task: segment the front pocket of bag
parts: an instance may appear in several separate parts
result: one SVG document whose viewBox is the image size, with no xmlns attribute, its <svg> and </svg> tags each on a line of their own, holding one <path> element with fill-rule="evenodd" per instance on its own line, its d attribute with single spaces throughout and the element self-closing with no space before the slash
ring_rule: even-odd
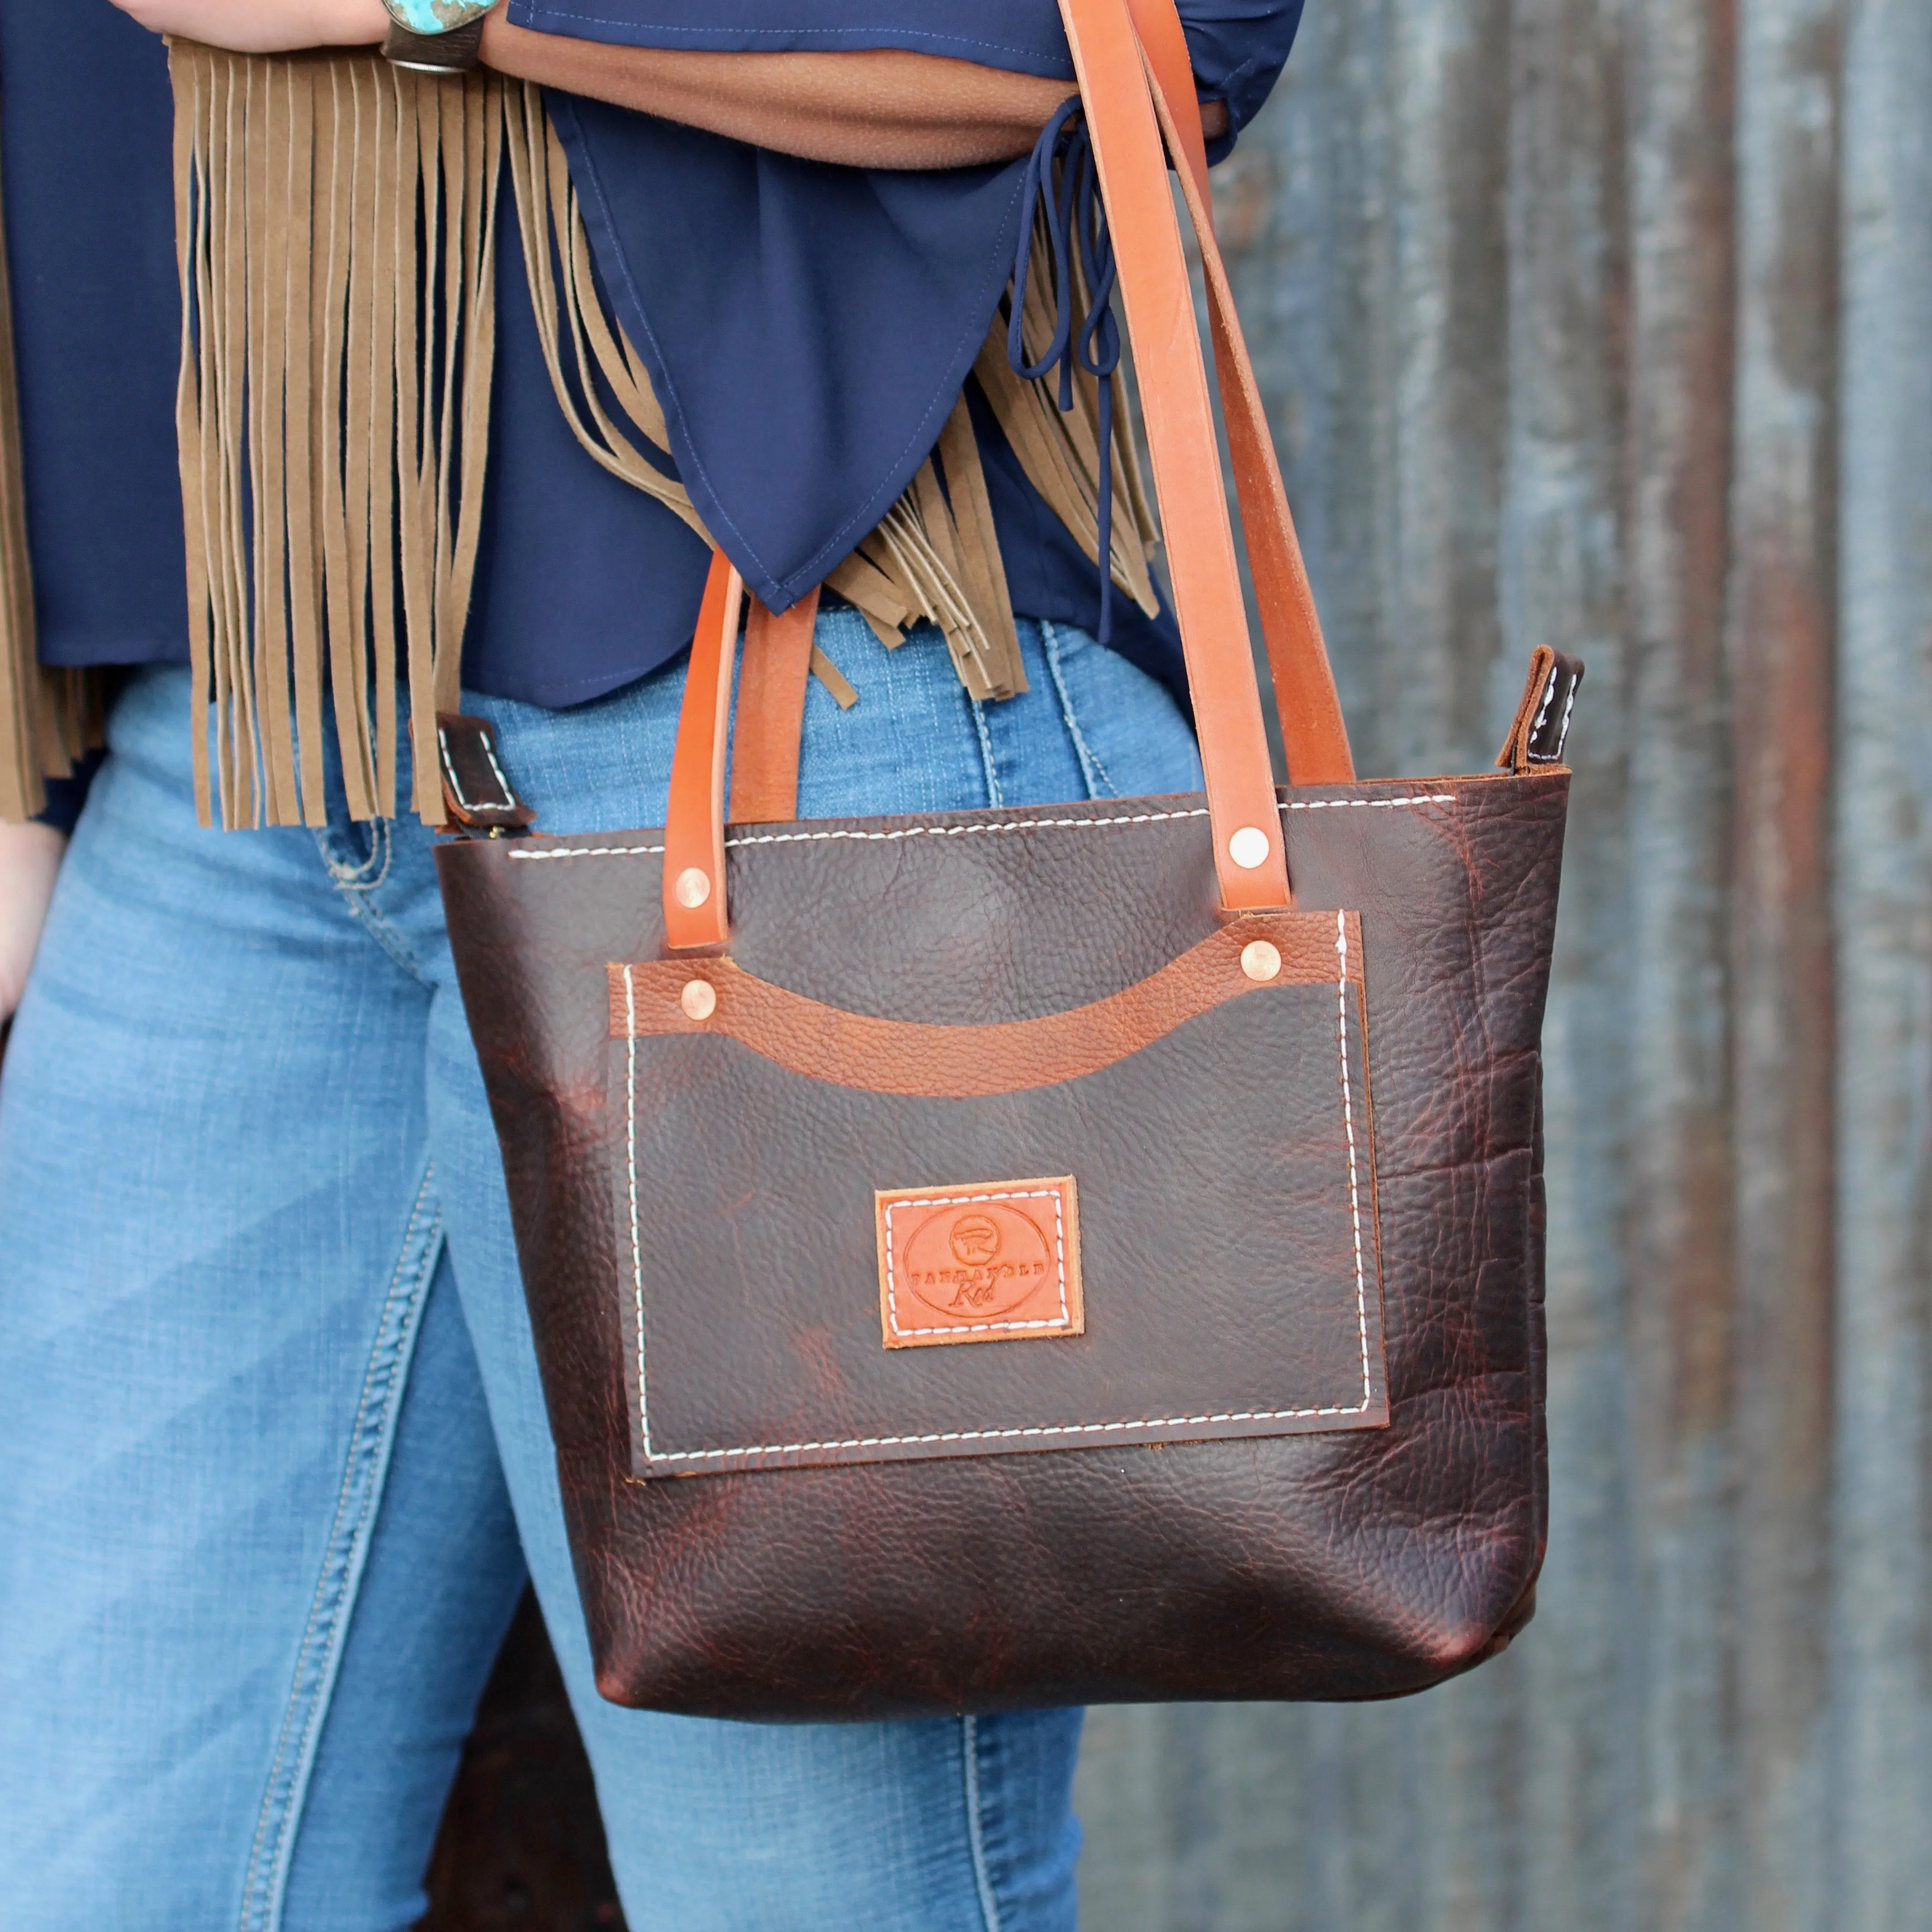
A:
<svg viewBox="0 0 1932 1932">
<path fill-rule="evenodd" d="M 622 1166 L 614 1190 L 634 1474 L 642 1477 L 1386 1426 L 1370 1098 L 1358 921 L 1351 914 L 1295 913 L 1242 922 L 1141 987 L 1075 1013 L 991 1028 L 910 1027 L 830 1010 L 712 961 L 647 962 L 611 968 L 612 1102 Z M 1264 931 L 1282 968 L 1258 982 L 1240 964 Z"/>
</svg>

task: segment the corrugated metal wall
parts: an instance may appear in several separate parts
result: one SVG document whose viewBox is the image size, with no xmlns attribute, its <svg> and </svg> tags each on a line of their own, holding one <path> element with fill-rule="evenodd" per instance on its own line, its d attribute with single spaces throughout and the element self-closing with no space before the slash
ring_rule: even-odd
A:
<svg viewBox="0 0 1932 1932">
<path fill-rule="evenodd" d="M 1419 774 L 1486 764 L 1538 640 L 1580 653 L 1590 668 L 1571 746 L 1578 773 L 1548 1035 L 1553 1528 L 1538 1620 L 1505 1659 L 1442 1691 L 1391 1706 L 1099 1711 L 1082 1772 L 1088 1932 L 1858 1931 L 1932 1926 L 1932 1664 L 1928 1254 L 1932 1052 L 1932 5 L 1926 0 L 1313 0 L 1288 80 L 1226 170 L 1216 203 L 1366 772 Z"/>
</svg>

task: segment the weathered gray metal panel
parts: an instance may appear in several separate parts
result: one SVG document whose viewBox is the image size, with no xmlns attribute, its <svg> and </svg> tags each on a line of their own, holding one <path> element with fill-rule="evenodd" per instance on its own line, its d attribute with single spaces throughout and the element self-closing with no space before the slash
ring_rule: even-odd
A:
<svg viewBox="0 0 1932 1932">
<path fill-rule="evenodd" d="M 1838 454 L 1838 174 L 1843 37 L 1842 0 L 1750 0 L 1739 20 L 1737 155 L 1738 360 L 1729 623 L 1734 753 L 1732 1024 L 1737 1242 L 1736 1388 L 1738 1564 L 1735 1587 L 1741 1923 L 1766 1932 L 1828 1932 L 1836 1922 L 1828 1856 L 1833 1810 L 1826 1656 L 1832 1471 L 1832 1336 L 1834 1161 L 1831 875 Z"/>
<path fill-rule="evenodd" d="M 1932 1926 L 1932 7 L 1915 0 L 1314 0 L 1288 79 L 1216 185 L 1220 221 L 1365 771 L 1472 769 L 1493 750 L 1532 644 L 1549 640 L 1586 658 L 1572 834 L 1548 1032 L 1553 1532 L 1538 1619 L 1508 1657 L 1440 1692 L 1390 1707 L 1097 1711 L 1082 1770 L 1084 1916 L 1100 1932 L 1870 1932 Z"/>
<path fill-rule="evenodd" d="M 1932 1699 L 1928 1699 L 1927 1508 L 1928 1115 L 1932 1111 L 1932 10 L 1921 0 L 1853 0 L 1846 44 L 1841 203 L 1844 275 L 1836 920 L 1838 993 L 1836 1464 L 1832 1660 L 1838 1748 L 1833 1768 L 1834 1925 L 1856 1932 L 1924 1923 L 1929 1893 L 1922 1860 L 1898 1858 L 1896 1835 L 1905 1821 L 1922 1840 L 1932 1798 Z"/>
</svg>

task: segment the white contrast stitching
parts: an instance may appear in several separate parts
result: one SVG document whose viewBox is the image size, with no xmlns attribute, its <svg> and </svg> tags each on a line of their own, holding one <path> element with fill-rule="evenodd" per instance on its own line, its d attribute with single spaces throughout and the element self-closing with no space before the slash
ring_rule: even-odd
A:
<svg viewBox="0 0 1932 1932">
<path fill-rule="evenodd" d="M 556 850 L 526 850 L 520 847 L 508 854 L 511 859 L 521 861 L 590 857 L 646 856 L 662 855 L 665 849 L 662 844 L 618 848 L 573 848 Z"/>
<path fill-rule="evenodd" d="M 1010 1332 L 1065 1328 L 1070 1318 L 1067 1303 L 1064 1202 L 1058 1188 L 983 1192 L 962 1196 L 921 1196 L 916 1199 L 894 1201 L 886 1209 L 884 1216 L 888 1310 L 893 1334 L 902 1337 L 970 1333 Z M 913 1206 L 938 1207 L 1050 1197 L 1054 1202 L 1060 1312 L 1057 1319 L 946 1324 L 930 1328 L 908 1329 L 900 1327 L 896 1306 L 896 1273 L 892 1256 L 892 1215 L 901 1208 Z"/>
<path fill-rule="evenodd" d="M 464 794 L 453 756 L 450 753 L 445 728 L 437 727 L 438 746 L 442 754 L 442 770 L 448 782 L 458 806 L 466 811 L 480 808 Z M 500 766 L 489 737 L 480 734 L 485 755 L 502 794 L 500 805 L 482 805 L 482 809 L 512 809 L 517 800 Z"/>
<path fill-rule="evenodd" d="M 1557 730 L 1555 745 L 1550 752 L 1541 754 L 1532 752 L 1528 754 L 1532 761 L 1553 764 L 1561 763 L 1573 715 L 1578 686 L 1573 682 L 1568 694 L 1562 718 Z"/>
<path fill-rule="evenodd" d="M 1555 746 L 1550 751 L 1540 753 L 1528 748 L 1540 735 L 1560 680 L 1561 666 L 1552 666 L 1550 680 L 1534 722 L 1526 739 L 1526 756 L 1533 763 L 1560 764 L 1571 721 L 1578 686 L 1574 680 L 1570 684 L 1562 718 L 1557 729 Z"/>
<path fill-rule="evenodd" d="M 1338 910 L 1336 950 L 1338 958 L 1338 1047 L 1348 1162 L 1356 1277 L 1364 1408 L 1372 1399 L 1372 1382 L 1366 1328 L 1365 1277 L 1348 1049 L 1346 998 L 1348 953 L 1346 914 Z"/>
<path fill-rule="evenodd" d="M 686 1452 L 647 1452 L 647 1460 L 659 1462 L 689 1462 L 836 1450 L 1028 1438 L 1043 1438 L 1122 1432 L 1143 1428 L 1207 1426 L 1250 1421 L 1353 1415 L 1364 1413 L 1366 1403 L 1208 1413 L 1089 1424 L 1047 1425 L 869 1436 Z"/>
<path fill-rule="evenodd" d="M 1096 1423 L 1028 1426 L 824 1439 L 690 1451 L 656 1451 L 651 1448 L 644 1374 L 644 1307 L 636 1174 L 635 1033 L 631 967 L 626 965 L 628 1088 L 627 1142 L 638 1366 L 640 1430 L 645 1462 L 667 1464 L 710 1462 L 823 1451 L 1030 1438 L 1045 1439 L 1118 1433 L 1139 1429 L 1201 1426 L 1264 1420 L 1318 1418 L 1363 1414 L 1373 1400 L 1366 1326 L 1365 1264 L 1362 1246 L 1346 1031 L 1347 964 L 1346 915 L 1338 912 L 1338 1035 L 1340 1040 L 1340 1080 L 1348 1152 L 1352 1222 L 1354 1234 L 1358 1328 L 1364 1368 L 1364 1397 L 1358 1404 L 1291 1407 L 1267 1411 L 1226 1412 Z"/>
<path fill-rule="evenodd" d="M 1440 794 L 1421 795 L 1406 795 L 1395 798 L 1377 800 L 1347 799 L 1328 800 L 1288 802 L 1282 808 L 1290 811 L 1314 811 L 1336 808 L 1385 808 L 1429 804 L 1456 804 L 1460 802 L 1457 794 Z"/>
<path fill-rule="evenodd" d="M 1557 688 L 1560 674 L 1560 667 L 1552 664 L 1549 680 L 1528 736 L 1532 742 L 1540 732 Z"/>
<path fill-rule="evenodd" d="M 1206 808 L 1108 818 L 1011 821 L 996 824 L 916 826 L 874 832 L 841 830 L 809 833 L 758 835 L 727 840 L 728 847 L 834 841 L 889 842 L 924 836 L 955 836 L 979 834 L 1026 832 L 1042 829 L 1094 829 L 1114 826 L 1138 825 L 1208 817 Z"/>
<path fill-rule="evenodd" d="M 625 968 L 627 1034 L 627 1163 L 630 1213 L 640 1421 L 645 1458 L 653 1459 L 650 1439 L 646 1376 L 645 1334 L 636 1155 L 636 1034 L 633 968 L 627 964 Z"/>
<path fill-rule="evenodd" d="M 890 842 L 921 837 L 1024 832 L 1046 829 L 1090 829 L 1140 825 L 1207 818 L 1208 808 L 1203 808 L 1106 817 L 916 826 L 874 832 L 842 829 L 812 832 L 741 836 L 725 840 L 728 848 L 805 842 Z M 1280 808 L 1292 812 L 1340 808 L 1390 808 L 1430 804 L 1459 804 L 1457 794 L 1438 794 L 1374 800 L 1353 799 L 1289 802 Z M 514 860 L 546 860 L 570 858 L 662 855 L 665 848 L 659 845 L 512 850 L 508 856 Z"/>
<path fill-rule="evenodd" d="M 497 760 L 492 742 L 487 737 L 483 740 L 485 754 L 502 795 L 502 808 L 513 808 L 516 802 L 515 796 Z"/>
</svg>

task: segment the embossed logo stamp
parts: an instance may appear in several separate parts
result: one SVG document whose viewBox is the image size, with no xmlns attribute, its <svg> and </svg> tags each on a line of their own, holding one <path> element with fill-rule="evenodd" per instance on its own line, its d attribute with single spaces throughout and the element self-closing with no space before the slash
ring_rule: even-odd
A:
<svg viewBox="0 0 1932 1932">
<path fill-rule="evenodd" d="M 881 1190 L 875 1193 L 884 1342 L 890 1348 L 968 1342 L 1041 1339 L 1084 1333 L 1076 1189 L 1071 1176 L 945 1187 Z"/>
</svg>

